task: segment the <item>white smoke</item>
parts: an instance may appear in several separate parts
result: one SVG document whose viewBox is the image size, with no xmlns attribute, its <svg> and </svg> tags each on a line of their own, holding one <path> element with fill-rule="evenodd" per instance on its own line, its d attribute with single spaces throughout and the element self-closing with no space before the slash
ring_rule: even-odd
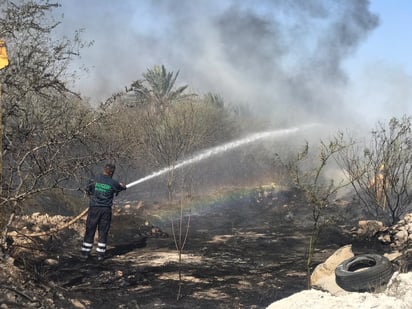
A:
<svg viewBox="0 0 412 309">
<path fill-rule="evenodd" d="M 375 99 L 372 95 L 361 101 L 359 90 L 350 87 L 352 82 L 345 73 L 344 65 L 380 23 L 378 17 L 370 11 L 369 0 L 264 1 L 217 0 L 147 1 L 125 1 L 73 0 L 63 2 L 59 12 L 65 14 L 60 32 L 68 34 L 75 29 L 85 28 L 84 40 L 94 40 L 94 46 L 83 51 L 82 59 L 74 64 L 90 66 L 89 73 L 79 80 L 78 87 L 82 94 L 98 102 L 142 77 L 142 73 L 155 65 L 164 64 L 169 71 L 180 72 L 178 82 L 189 85 L 193 91 L 200 93 L 211 91 L 221 95 L 227 102 L 247 104 L 258 114 L 272 118 L 274 122 L 293 125 L 304 120 L 349 123 L 354 119 L 364 119 L 364 115 L 359 115 L 359 107 L 364 107 Z M 400 96 L 399 109 L 403 108 L 401 93 L 392 91 Z M 406 95 L 409 83 L 405 83 Z"/>
</svg>

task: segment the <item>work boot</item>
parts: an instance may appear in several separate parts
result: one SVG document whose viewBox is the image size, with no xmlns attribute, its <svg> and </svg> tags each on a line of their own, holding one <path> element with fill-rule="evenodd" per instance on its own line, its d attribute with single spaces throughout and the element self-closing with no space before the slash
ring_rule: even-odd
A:
<svg viewBox="0 0 412 309">
<path fill-rule="evenodd" d="M 89 256 L 89 254 L 87 252 L 83 251 L 81 251 L 80 259 L 81 258 L 83 260 L 87 260 Z"/>
</svg>

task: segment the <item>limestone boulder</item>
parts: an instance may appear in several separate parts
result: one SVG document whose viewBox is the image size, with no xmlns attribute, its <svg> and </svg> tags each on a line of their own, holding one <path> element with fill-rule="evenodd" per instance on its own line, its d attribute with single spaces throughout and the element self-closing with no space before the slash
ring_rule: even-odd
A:
<svg viewBox="0 0 412 309">
<path fill-rule="evenodd" d="M 320 289 L 328 292 L 334 295 L 338 295 L 347 293 L 337 285 L 335 281 L 335 270 L 338 265 L 344 261 L 354 256 L 351 245 L 347 245 L 342 247 L 336 251 L 323 263 L 318 265 L 314 270 L 311 276 L 311 283 L 312 287 Z"/>
</svg>

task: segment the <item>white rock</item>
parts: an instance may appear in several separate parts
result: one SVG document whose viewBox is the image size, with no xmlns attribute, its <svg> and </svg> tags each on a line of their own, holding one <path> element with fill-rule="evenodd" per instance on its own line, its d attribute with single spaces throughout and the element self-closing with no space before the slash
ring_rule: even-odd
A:
<svg viewBox="0 0 412 309">
<path fill-rule="evenodd" d="M 81 303 L 78 299 L 70 299 L 70 302 L 73 304 L 74 308 L 85 309 L 86 307 L 85 305 Z"/>
<path fill-rule="evenodd" d="M 401 242 L 405 242 L 408 238 L 408 232 L 405 230 L 401 230 L 397 232 L 394 237 L 396 241 L 397 240 Z"/>
<path fill-rule="evenodd" d="M 59 263 L 58 260 L 50 258 L 46 259 L 44 261 L 45 264 L 50 265 L 57 265 Z"/>
<path fill-rule="evenodd" d="M 385 235 L 381 235 L 377 238 L 382 242 L 385 243 L 389 243 L 391 242 L 391 238 L 389 234 L 383 234 Z"/>
<path fill-rule="evenodd" d="M 345 293 L 345 291 L 338 286 L 335 281 L 335 270 L 337 266 L 345 260 L 350 258 L 354 256 L 351 245 L 347 245 L 340 248 L 333 254 L 323 263 L 318 265 L 313 272 L 311 276 L 311 283 L 312 287 L 316 287 L 329 292 L 335 295 Z"/>
</svg>

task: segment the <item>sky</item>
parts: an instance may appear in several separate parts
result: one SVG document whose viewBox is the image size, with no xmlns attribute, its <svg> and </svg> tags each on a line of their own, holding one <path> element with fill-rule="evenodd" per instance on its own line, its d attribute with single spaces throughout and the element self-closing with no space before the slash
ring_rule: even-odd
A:
<svg viewBox="0 0 412 309">
<path fill-rule="evenodd" d="M 352 57 L 347 62 L 347 70 L 352 85 L 347 94 L 356 102 L 365 103 L 365 107 L 370 113 L 369 117 L 373 120 L 386 120 L 394 116 L 399 117 L 405 114 L 409 116 L 412 112 L 412 42 L 409 38 L 409 33 L 412 29 L 412 2 L 405 0 L 388 1 L 382 0 L 371 1 L 370 10 L 379 16 L 379 25 L 359 47 Z"/>
<path fill-rule="evenodd" d="M 372 126 L 377 122 L 412 114 L 412 41 L 408 38 L 412 27 L 412 1 L 406 0 L 277 0 L 126 0 L 120 1 L 98 0 L 63 0 L 56 14 L 64 17 L 55 35 L 69 36 L 77 29 L 84 29 L 82 39 L 94 42 L 92 46 L 82 51 L 82 57 L 73 63 L 74 68 L 87 67 L 89 71 L 81 73 L 75 87 L 85 97 L 96 103 L 103 101 L 113 94 L 124 89 L 155 65 L 164 65 L 168 71 L 179 72 L 178 84 L 189 85 L 191 91 L 200 94 L 211 92 L 218 94 L 229 104 L 247 105 L 251 112 L 268 117 L 279 126 L 309 121 L 336 123 L 349 127 L 354 123 Z"/>
</svg>

